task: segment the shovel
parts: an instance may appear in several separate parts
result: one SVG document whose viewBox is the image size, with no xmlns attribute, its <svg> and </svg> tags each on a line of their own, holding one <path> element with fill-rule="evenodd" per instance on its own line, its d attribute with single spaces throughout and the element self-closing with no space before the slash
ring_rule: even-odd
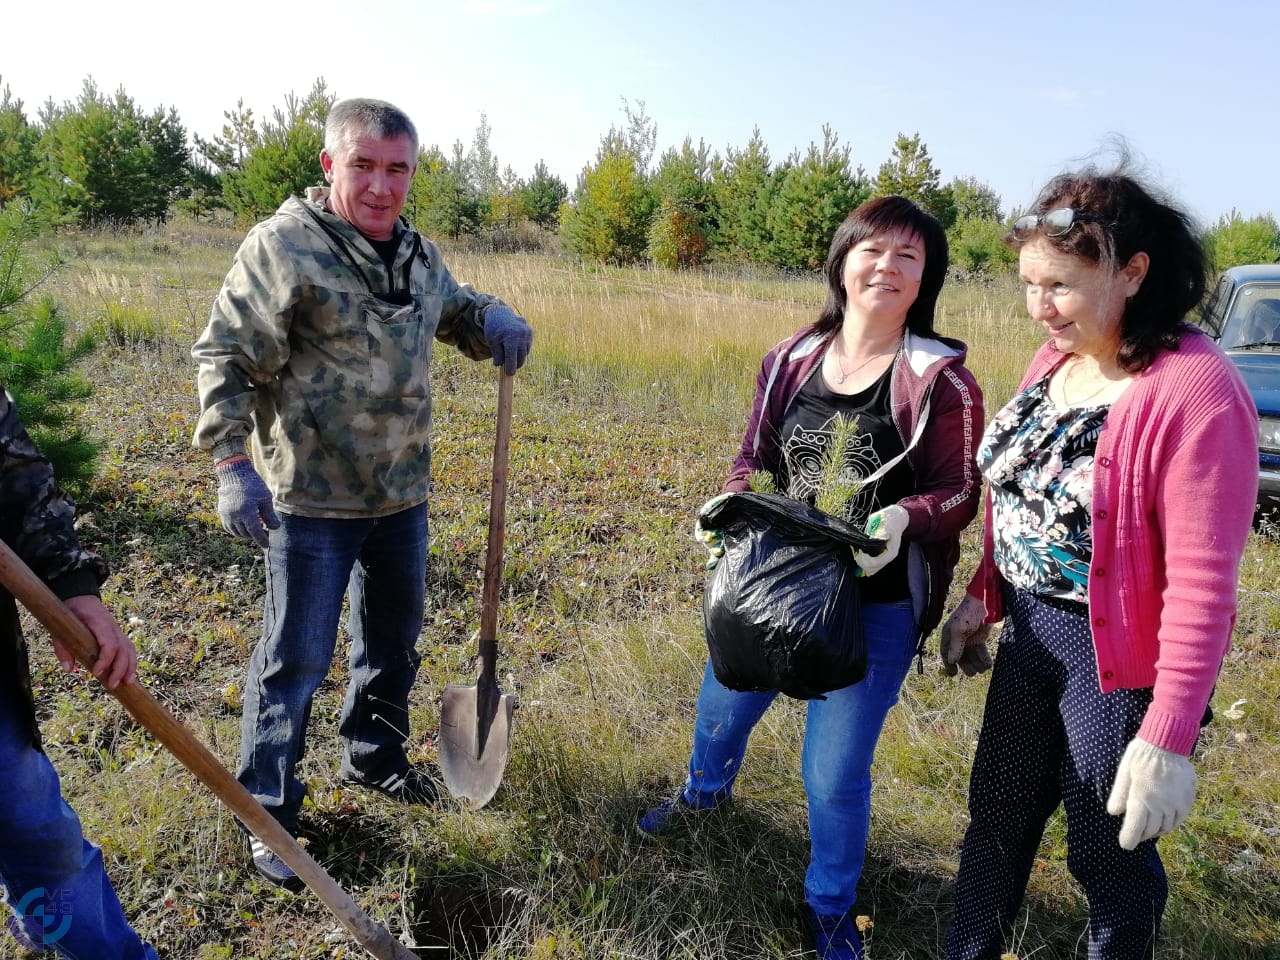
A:
<svg viewBox="0 0 1280 960">
<path fill-rule="evenodd" d="M 502 780 L 509 753 L 510 727 L 516 697 L 501 693 L 496 678 L 498 606 L 503 562 L 503 545 L 511 411 L 514 377 L 500 372 L 488 537 L 479 638 L 480 673 L 475 685 L 448 684 L 442 694 L 438 750 L 442 777 L 449 792 L 472 809 L 480 809 L 492 799 Z"/>
<path fill-rule="evenodd" d="M 381 960 L 417 960 L 416 955 L 392 937 L 386 929 L 372 920 L 329 875 L 198 740 L 192 733 L 149 693 L 141 683 L 133 682 L 109 691 L 129 713 L 203 783 L 260 839 L 294 870 L 297 876 L 316 894 L 370 955 Z M 7 545 L 0 541 L 0 583 L 32 613 L 54 637 L 58 638 L 87 669 L 98 659 L 98 645 L 91 632 L 22 561 Z"/>
</svg>

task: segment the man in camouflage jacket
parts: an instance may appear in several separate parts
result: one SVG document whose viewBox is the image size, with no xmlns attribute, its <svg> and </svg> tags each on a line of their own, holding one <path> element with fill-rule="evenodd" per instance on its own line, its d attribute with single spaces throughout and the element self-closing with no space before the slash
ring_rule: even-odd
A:
<svg viewBox="0 0 1280 960">
<path fill-rule="evenodd" d="M 26 946 L 48 946 L 66 957 L 92 957 L 104 960 L 155 960 L 156 953 L 131 930 L 104 869 L 100 850 L 84 838 L 77 815 L 62 798 L 58 775 L 41 748 L 32 695 L 27 650 L 14 597 L 0 587 L 0 880 L 8 903 L 19 916 L 11 921 L 10 929 Z M 93 633 L 101 651 L 92 671 L 110 688 L 135 681 L 136 652 L 100 599 L 97 592 L 107 569 L 101 559 L 81 548 L 74 527 L 74 506 L 56 486 L 51 468 L 23 428 L 11 396 L 0 387 L 0 537 Z M 75 664 L 70 652 L 54 639 L 53 648 L 65 671 Z"/>
<path fill-rule="evenodd" d="M 295 774 L 313 697 L 332 660 L 344 593 L 349 598 L 350 679 L 338 729 L 344 747 L 341 776 L 407 802 L 434 802 L 435 782 L 407 763 L 408 697 L 420 659 L 415 647 L 423 617 L 432 416 L 429 376 L 433 341 L 451 344 L 472 359 L 491 358 L 510 375 L 525 361 L 533 338 L 529 325 L 502 301 L 454 281 L 437 246 L 399 218 L 416 166 L 419 139 L 404 113 L 380 100 L 346 100 L 331 108 L 320 158 L 328 186 L 291 199 L 247 234 L 213 307 L 210 322 L 194 347 L 202 412 L 193 442 L 212 453 L 219 480 L 219 512 L 225 528 L 268 549 L 264 633 L 252 656 L 245 689 L 239 781 L 292 832 L 306 789 Z M 290 869 L 258 841 L 250 840 L 258 872 L 282 886 L 297 883 Z"/>
</svg>

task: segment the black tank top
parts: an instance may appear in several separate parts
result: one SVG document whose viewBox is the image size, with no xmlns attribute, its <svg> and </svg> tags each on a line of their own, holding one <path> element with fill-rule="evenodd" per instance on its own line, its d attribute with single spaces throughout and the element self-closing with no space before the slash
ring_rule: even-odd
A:
<svg viewBox="0 0 1280 960">
<path fill-rule="evenodd" d="M 890 387 L 892 366 L 866 390 L 848 396 L 835 393 L 826 384 L 819 366 L 793 399 L 783 419 L 781 437 L 781 463 L 778 472 L 778 488 L 787 495 L 812 505 L 818 492 L 819 475 L 831 438 L 834 417 L 857 418 L 857 431 L 845 454 L 845 477 L 855 479 L 870 477 L 885 463 L 902 454 L 905 445 L 889 413 Z M 905 456 L 880 479 L 864 485 L 846 506 L 843 519 L 861 528 L 872 513 L 915 493 L 915 474 Z M 906 549 L 902 549 L 896 558 L 874 576 L 862 579 L 862 602 L 883 603 L 899 601 L 909 596 Z"/>
</svg>

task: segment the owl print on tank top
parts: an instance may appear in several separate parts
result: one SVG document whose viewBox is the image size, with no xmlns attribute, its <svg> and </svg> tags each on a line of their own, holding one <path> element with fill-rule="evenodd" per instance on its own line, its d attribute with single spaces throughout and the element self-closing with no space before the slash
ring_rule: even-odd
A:
<svg viewBox="0 0 1280 960">
<path fill-rule="evenodd" d="M 816 429 L 808 429 L 798 423 L 787 438 L 783 453 L 787 483 L 785 493 L 791 498 L 812 504 L 821 490 L 823 476 L 833 439 L 836 417 L 845 415 L 838 414 Z M 859 482 L 875 473 L 882 463 L 870 435 L 858 432 L 852 437 L 845 451 L 841 479 Z M 876 485 L 863 485 L 854 497 L 847 502 L 841 518 L 857 526 L 863 525 L 872 512 Z"/>
</svg>

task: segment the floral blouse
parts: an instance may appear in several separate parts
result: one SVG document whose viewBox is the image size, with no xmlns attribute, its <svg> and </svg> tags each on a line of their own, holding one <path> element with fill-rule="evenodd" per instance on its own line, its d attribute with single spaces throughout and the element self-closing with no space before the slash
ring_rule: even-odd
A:
<svg viewBox="0 0 1280 960">
<path fill-rule="evenodd" d="M 978 466 L 990 485 L 995 563 L 1008 584 L 1042 596 L 1087 603 L 1087 577 L 1092 554 L 1090 515 L 1095 448 L 1109 405 L 1074 408 L 1061 408 L 1048 397 L 1048 376 L 1014 396 L 988 425 L 978 452 Z"/>
</svg>

